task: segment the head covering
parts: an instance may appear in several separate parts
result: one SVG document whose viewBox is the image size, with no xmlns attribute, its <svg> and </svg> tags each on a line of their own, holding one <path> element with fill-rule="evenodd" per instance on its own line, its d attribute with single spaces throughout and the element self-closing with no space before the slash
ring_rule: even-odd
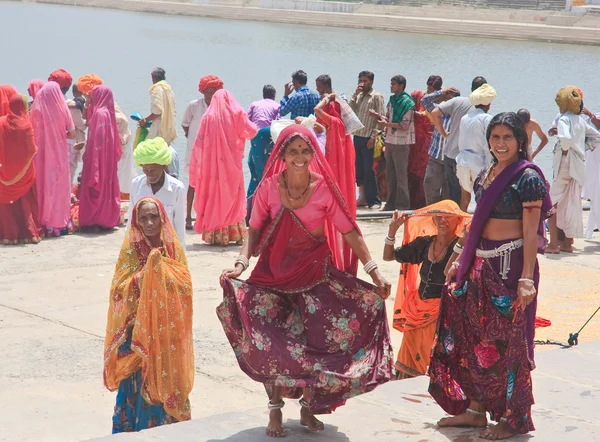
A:
<svg viewBox="0 0 600 442">
<path fill-rule="evenodd" d="M 0 204 L 9 204 L 15 202 L 28 193 L 35 181 L 35 168 L 33 164 L 33 159 L 37 151 L 35 144 L 33 130 L 27 111 L 28 107 L 26 97 L 16 94 L 9 100 L 10 113 L 6 116 L 0 118 L 0 165 Z"/>
<path fill-rule="evenodd" d="M 93 88 L 89 95 L 94 106 L 88 109 L 87 121 L 88 127 L 85 151 L 83 155 L 83 168 L 81 177 L 80 214 L 79 222 L 81 226 L 99 226 L 105 228 L 112 228 L 118 225 L 120 220 L 120 191 L 117 170 L 119 160 L 122 155 L 122 148 L 115 115 L 115 106 L 112 91 L 108 86 L 102 85 Z"/>
<path fill-rule="evenodd" d="M 11 85 L 3 84 L 5 85 L 0 85 L 0 117 L 8 114 L 10 110 L 9 106 L 9 102 L 12 97 L 17 94 L 17 90 Z"/>
<path fill-rule="evenodd" d="M 282 131 L 272 152 L 268 162 L 259 189 L 271 177 L 281 172 L 286 169 L 285 163 L 282 159 L 286 148 L 295 137 L 301 137 L 309 146 L 313 152 L 313 159 L 309 166 L 310 170 L 322 176 L 326 184 L 339 205 L 356 230 L 360 233 L 360 229 L 356 223 L 355 216 L 351 213 L 346 201 L 344 199 L 337 183 L 337 179 L 324 155 L 319 148 L 314 132 L 310 129 L 301 125 L 295 124 L 287 127 Z M 351 266 L 350 262 L 344 260 L 344 257 L 341 252 L 343 240 L 338 233 L 333 224 L 330 220 L 326 220 L 324 229 L 332 254 L 333 263 L 337 268 L 342 270 Z"/>
<path fill-rule="evenodd" d="M 436 321 L 438 316 L 440 299 L 421 299 L 418 292 L 420 283 L 420 277 L 419 273 L 421 264 L 402 263 L 395 303 L 393 327 L 402 332 L 424 327 Z M 457 237 L 461 236 L 465 227 L 471 219 L 471 215 L 460 210 L 459 206 L 454 201 L 446 200 L 415 211 L 408 212 L 408 218 L 404 225 L 403 247 L 420 237 L 427 236 L 434 236 L 438 234 L 438 229 L 434 221 L 435 216 L 452 218 L 460 220 L 454 232 Z"/>
<path fill-rule="evenodd" d="M 70 73 L 63 69 L 57 69 L 48 76 L 48 81 L 53 81 L 57 83 L 61 89 L 67 89 L 71 87 L 73 79 Z"/>
<path fill-rule="evenodd" d="M 36 96 L 39 91 L 43 86 L 46 83 L 42 80 L 38 79 L 34 79 L 29 82 L 28 87 L 28 91 L 33 100 Z"/>
<path fill-rule="evenodd" d="M 190 160 L 190 185 L 195 188 L 194 208 L 197 214 L 196 222 L 194 227 L 197 233 L 214 230 L 237 224 L 244 221 L 246 213 L 244 178 L 242 163 L 246 141 L 254 137 L 259 129 L 249 120 L 245 111 L 238 103 L 229 91 L 223 89 L 215 92 L 210 105 L 202 118 Z"/>
<path fill-rule="evenodd" d="M 580 89 L 573 86 L 567 86 L 559 90 L 556 96 L 555 101 L 558 106 L 561 113 L 571 112 L 575 114 L 580 114 L 583 99 L 583 95 Z"/>
<path fill-rule="evenodd" d="M 31 121 L 33 126 L 35 141 L 38 151 L 34 161 L 36 169 L 36 186 L 40 223 L 44 226 L 55 229 L 64 229 L 70 222 L 71 208 L 70 201 L 71 189 L 69 160 L 66 148 L 67 144 L 67 132 L 74 130 L 73 120 L 64 96 L 57 82 L 47 82 L 38 92 L 31 108 Z"/>
<path fill-rule="evenodd" d="M 111 391 L 117 390 L 121 381 L 141 369 L 144 374 L 140 388 L 147 402 L 160 403 L 169 415 L 180 421 L 190 419 L 189 395 L 194 383 L 194 364 L 192 330 L 192 283 L 184 251 L 162 204 L 158 199 L 145 197 L 139 200 L 133 208 L 130 227 L 127 231 L 119 256 L 112 281 L 104 350 L 104 385 Z M 157 206 L 161 221 L 161 249 L 153 248 L 143 231 L 138 219 L 140 206 L 150 201 Z M 130 351 L 120 353 L 120 348 L 129 337 L 137 344 Z M 169 367 L 168 374 L 164 375 L 163 367 Z"/>
<path fill-rule="evenodd" d="M 224 85 L 222 80 L 217 76 L 213 75 L 209 75 L 201 78 L 199 85 L 199 90 L 202 94 L 207 88 L 214 88 L 218 90 L 223 89 Z"/>
<path fill-rule="evenodd" d="M 163 138 L 157 137 L 152 139 L 146 140 L 138 144 L 133 153 L 134 161 L 138 167 L 149 164 L 157 164 L 167 166 L 172 162 L 172 154 L 168 145 Z"/>
<path fill-rule="evenodd" d="M 103 84 L 103 80 L 94 74 L 90 74 L 79 77 L 76 84 L 77 88 L 82 94 L 87 95 L 96 86 Z"/>
<path fill-rule="evenodd" d="M 486 83 L 481 86 L 471 93 L 470 98 L 470 102 L 475 106 L 481 105 L 484 106 L 490 105 L 497 95 L 496 91 L 493 87 Z"/>
</svg>

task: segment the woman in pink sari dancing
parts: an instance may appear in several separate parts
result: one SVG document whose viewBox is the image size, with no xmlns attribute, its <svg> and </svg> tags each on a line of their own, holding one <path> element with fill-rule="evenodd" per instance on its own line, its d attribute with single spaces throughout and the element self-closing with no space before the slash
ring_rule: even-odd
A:
<svg viewBox="0 0 600 442">
<path fill-rule="evenodd" d="M 86 147 L 83 157 L 83 164 L 79 203 L 80 224 L 81 228 L 98 228 L 111 229 L 119 224 L 120 214 L 120 190 L 117 172 L 117 165 L 122 154 L 122 148 L 115 113 L 115 108 L 112 90 L 107 86 L 95 86 L 89 94 L 89 104 L 87 113 L 88 121 L 88 131 Z"/>
<path fill-rule="evenodd" d="M 270 416 L 266 432 L 270 437 L 282 437 L 285 433 L 282 419 L 283 397 L 301 399 L 301 424 L 314 431 L 324 430 L 323 424 L 314 415 L 331 413 L 349 398 L 370 391 L 392 378 L 392 356 L 384 299 L 389 293 L 390 285 L 380 274 L 338 187 L 331 169 L 318 147 L 317 141 L 311 130 L 300 125 L 292 125 L 283 130 L 269 160 L 263 179 L 255 194 L 248 236 L 233 269 L 224 271 L 221 280 L 224 298 L 217 312 L 241 368 L 250 378 L 265 385 L 269 399 Z M 358 279 L 334 266 L 326 235 L 329 230 L 327 223 L 334 225 L 361 261 L 377 287 Z M 260 257 L 248 281 L 236 279 L 248 268 L 251 255 Z"/>
<path fill-rule="evenodd" d="M 32 106 L 31 113 L 31 120 L 38 152 L 34 159 L 36 172 L 36 187 L 38 200 L 40 223 L 45 229 L 46 236 L 59 236 L 65 233 L 70 223 L 70 205 L 71 195 L 69 153 L 67 139 L 75 137 L 75 129 L 71 115 L 59 85 L 54 82 L 48 82 L 40 89 Z"/>
<path fill-rule="evenodd" d="M 207 244 L 227 245 L 231 242 L 241 242 L 246 236 L 245 218 L 246 214 L 246 202 L 242 162 L 246 140 L 252 139 L 257 134 L 257 128 L 248 118 L 246 113 L 229 91 L 222 89 L 215 93 L 208 109 L 202 118 L 190 160 L 190 185 L 194 187 L 196 196 L 194 204 L 196 215 L 195 231 L 202 234 L 203 239 Z"/>
</svg>

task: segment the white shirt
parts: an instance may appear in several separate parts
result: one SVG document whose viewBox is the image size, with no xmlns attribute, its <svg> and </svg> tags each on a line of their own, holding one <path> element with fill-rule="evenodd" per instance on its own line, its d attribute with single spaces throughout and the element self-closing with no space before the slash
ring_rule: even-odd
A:
<svg viewBox="0 0 600 442">
<path fill-rule="evenodd" d="M 457 165 L 468 168 L 475 173 L 479 173 L 483 169 L 489 165 L 493 160 L 487 141 L 487 129 L 492 117 L 491 115 L 478 108 L 474 108 L 461 118 L 459 133 L 459 153 L 456 158 Z"/>
<path fill-rule="evenodd" d="M 186 110 L 183 116 L 182 123 L 182 127 L 188 127 L 187 145 L 186 154 L 184 160 L 184 167 L 187 171 L 189 164 L 191 154 L 202 118 L 208 108 L 208 106 L 203 98 L 199 98 L 199 99 L 191 101 Z"/>
<path fill-rule="evenodd" d="M 185 238 L 186 232 L 185 228 L 186 208 L 186 191 L 182 182 L 165 173 L 165 181 L 162 187 L 155 195 L 147 181 L 146 175 L 143 174 L 135 177 L 132 181 L 127 229 L 131 221 L 133 207 L 142 197 L 154 197 L 161 201 L 170 220 L 173 225 L 182 246 L 185 251 Z"/>
</svg>

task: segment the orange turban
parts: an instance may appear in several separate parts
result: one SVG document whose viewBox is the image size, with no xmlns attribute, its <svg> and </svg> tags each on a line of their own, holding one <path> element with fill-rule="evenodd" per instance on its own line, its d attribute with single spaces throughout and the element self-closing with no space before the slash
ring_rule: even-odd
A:
<svg viewBox="0 0 600 442">
<path fill-rule="evenodd" d="M 66 70 L 62 69 L 57 69 L 49 75 L 48 80 L 49 82 L 52 81 L 56 82 L 60 87 L 62 89 L 70 88 L 73 79 L 71 75 Z"/>
<path fill-rule="evenodd" d="M 89 74 L 78 78 L 76 85 L 78 90 L 85 95 L 89 94 L 94 87 L 103 84 L 103 80 L 94 74 Z"/>
<path fill-rule="evenodd" d="M 207 75 L 209 76 L 202 77 L 199 83 L 199 90 L 202 94 L 207 88 L 214 88 L 218 90 L 223 88 L 224 85 L 222 80 L 218 77 L 214 75 Z"/>
</svg>

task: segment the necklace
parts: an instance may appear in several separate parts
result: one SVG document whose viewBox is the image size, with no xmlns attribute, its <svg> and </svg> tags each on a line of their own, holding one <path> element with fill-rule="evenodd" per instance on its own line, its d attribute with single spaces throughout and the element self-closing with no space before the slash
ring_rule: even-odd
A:
<svg viewBox="0 0 600 442">
<path fill-rule="evenodd" d="M 495 178 L 495 173 L 492 172 L 495 172 L 495 165 L 492 165 L 488 171 L 485 178 L 485 183 L 486 181 L 489 186 L 492 183 Z M 493 176 L 491 180 L 490 177 L 492 176 L 493 173 Z"/>
<path fill-rule="evenodd" d="M 283 175 L 284 184 L 287 194 L 288 197 L 290 201 L 297 201 L 304 197 L 308 191 L 310 187 L 311 177 L 309 172 L 308 178 L 308 182 L 307 185 L 305 189 L 300 196 L 294 198 L 291 194 L 288 185 L 285 171 L 282 175 Z"/>
<path fill-rule="evenodd" d="M 437 241 L 438 237 L 436 236 L 433 241 L 433 246 L 432 250 L 433 254 L 433 258 L 432 262 L 439 262 L 442 256 L 444 255 L 447 248 L 451 241 L 444 245 L 437 255 L 435 250 L 437 245 Z"/>
</svg>

